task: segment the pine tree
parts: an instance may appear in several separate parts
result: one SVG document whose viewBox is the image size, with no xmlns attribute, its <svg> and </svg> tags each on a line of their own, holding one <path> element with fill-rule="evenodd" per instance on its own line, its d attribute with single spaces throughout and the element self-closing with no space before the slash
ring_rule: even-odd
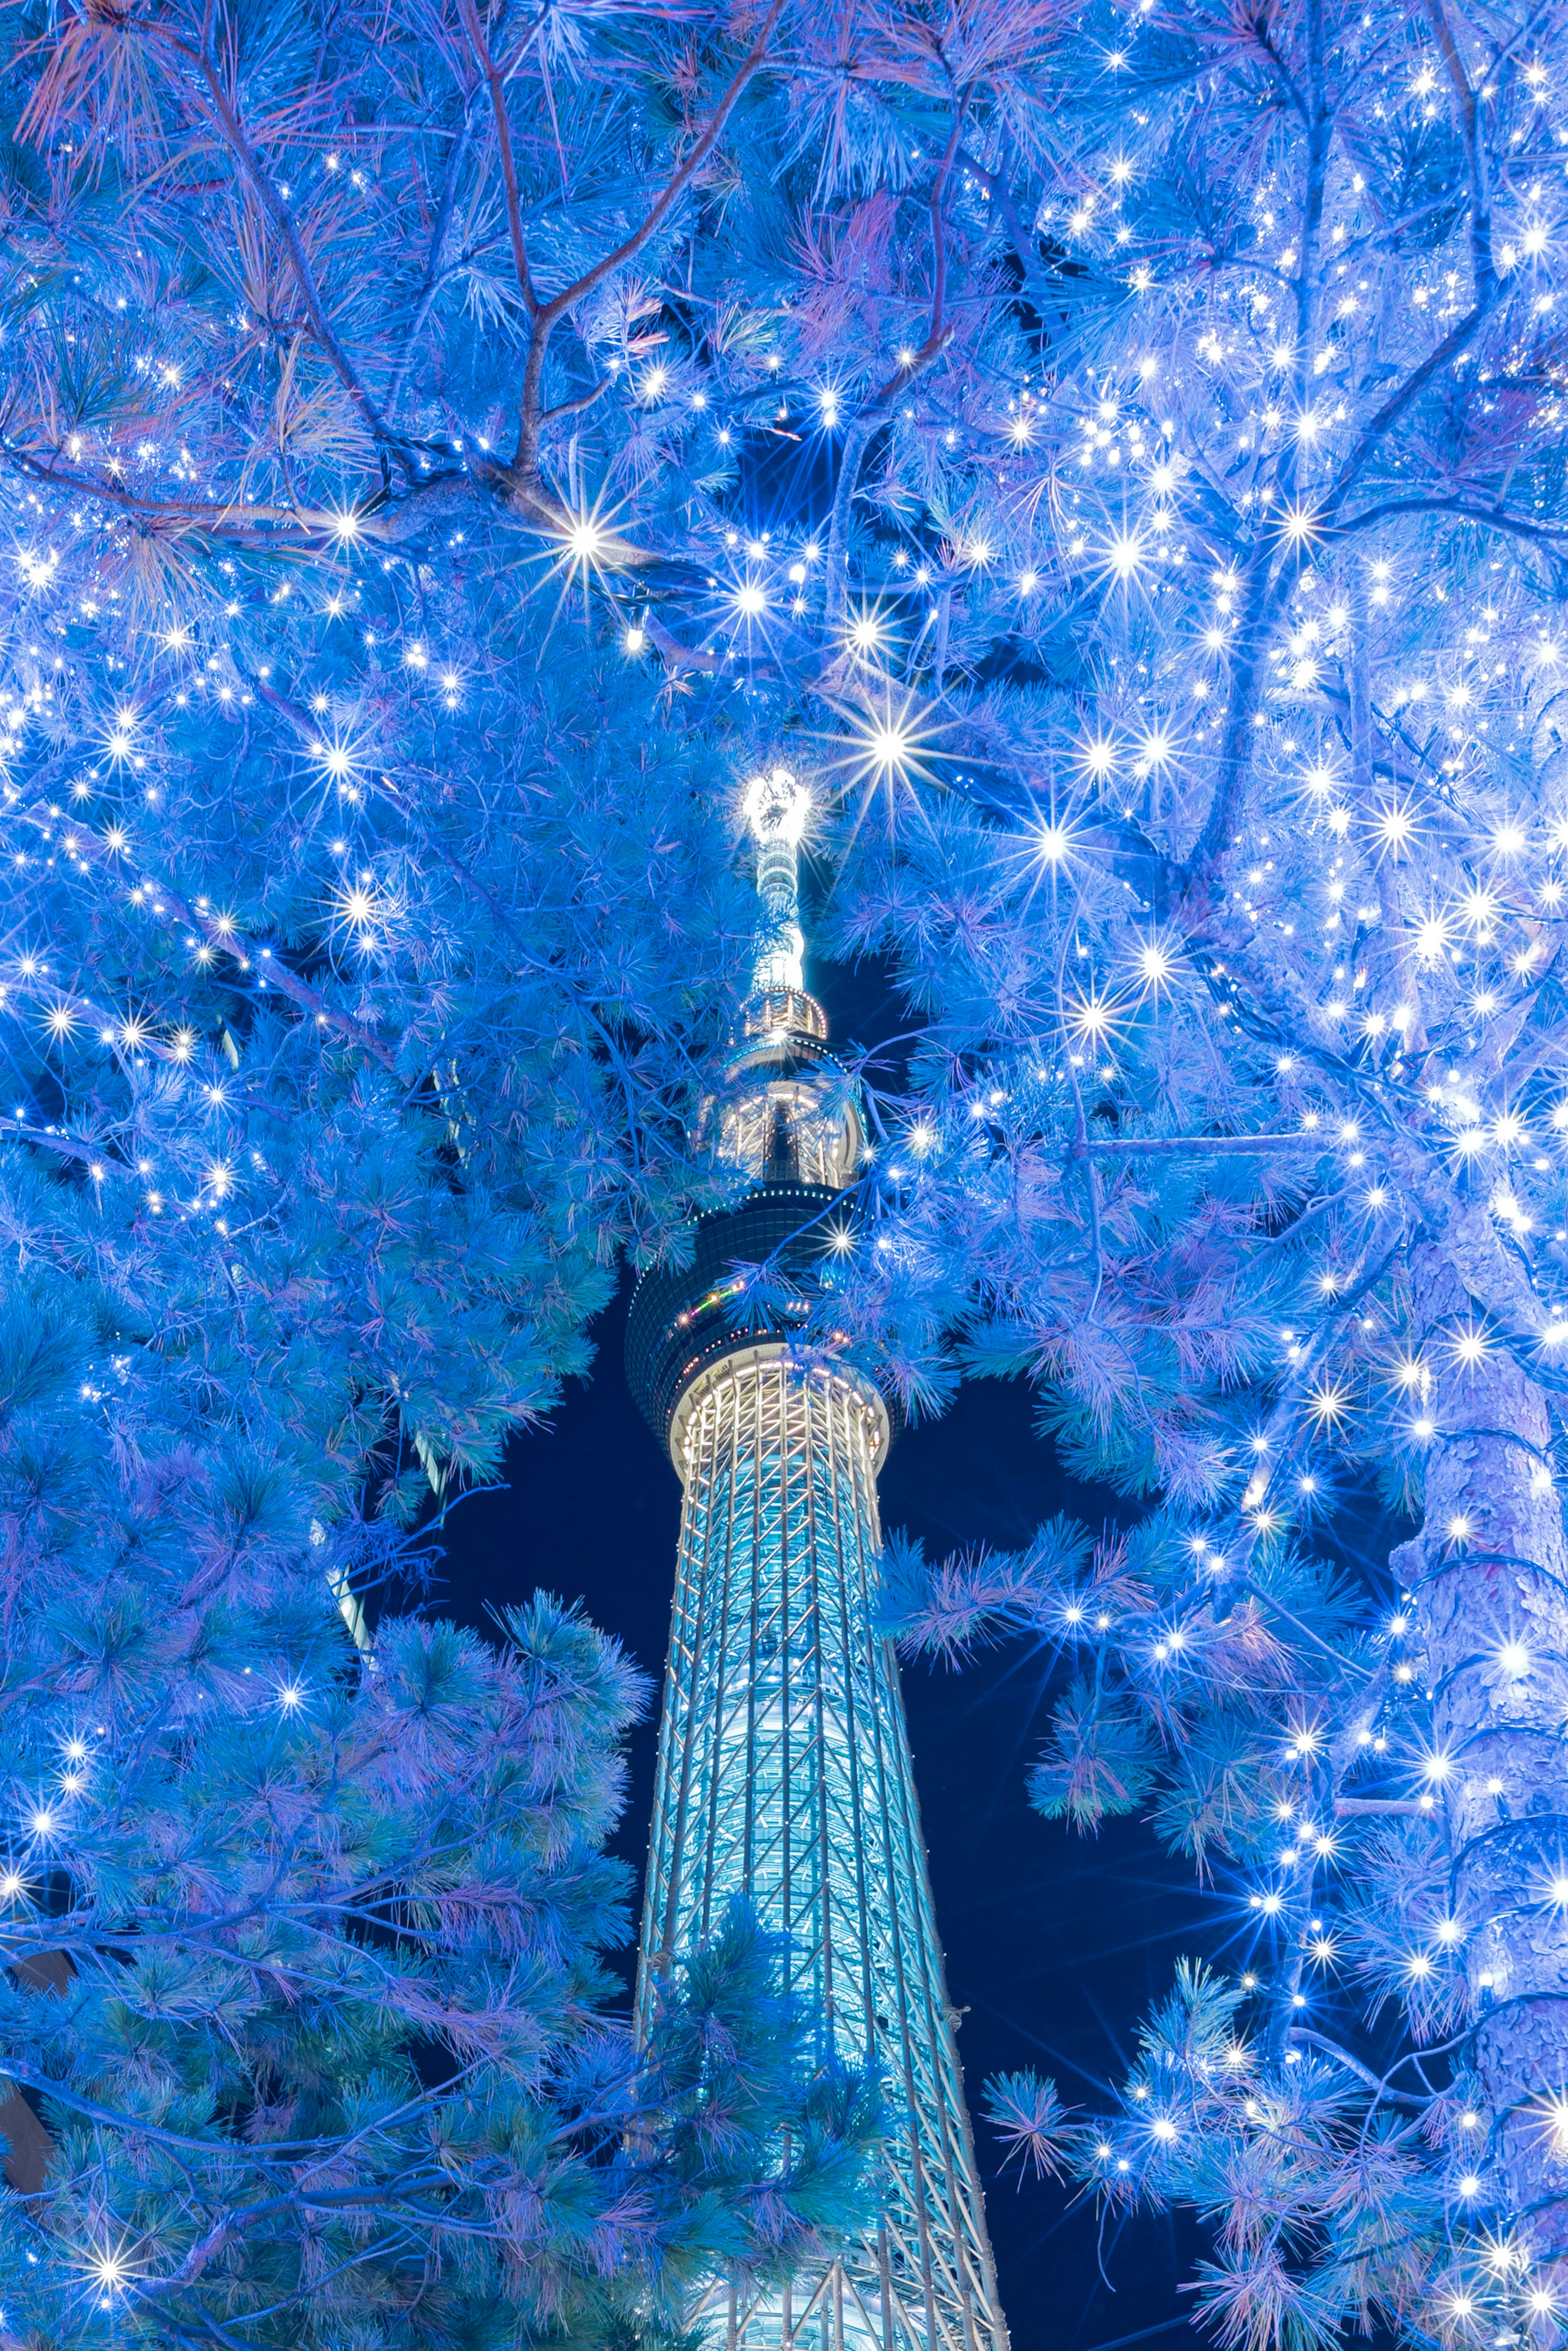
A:
<svg viewBox="0 0 1568 2351">
<path fill-rule="evenodd" d="M 731 788 L 779 748 L 817 778 L 840 950 L 893 958 L 919 1031 L 906 1080 L 884 1087 L 863 1238 L 830 1278 L 831 1320 L 883 1344 L 912 1405 L 938 1403 L 963 1369 L 1027 1373 L 1068 1460 L 1159 1510 L 1097 1551 L 1057 1530 L 1024 1561 L 907 1569 L 892 1602 L 916 1639 L 1019 1622 L 1080 1652 L 1038 1791 L 1083 1823 L 1155 1797 L 1172 1835 L 1239 1875 L 1277 1957 L 1253 1987 L 1185 1977 L 1113 2131 L 1071 2142 L 1103 2192 L 1181 2194 L 1226 2217 L 1212 2294 L 1230 2340 L 1318 2342 L 1368 2308 L 1443 2339 L 1552 2326 L 1564 2210 L 1563 1390 L 1560 932 L 1568 839 L 1558 706 L 1563 541 L 1558 15 L 1285 0 L 1261 9 L 1013 0 L 656 16 L 584 5 L 530 16 L 454 7 L 36 12 L 14 38 L 4 470 L 19 551 L 9 636 L 13 946 L 4 980 L 16 1091 L 19 1261 L 60 1268 L 170 1426 L 214 1402 L 285 1456 L 329 1543 L 493 1466 L 507 1428 L 549 1404 L 621 1245 L 657 1251 L 711 1181 L 686 1145 L 743 957 Z M 1373 1472 L 1418 1531 L 1352 1589 L 1307 1556 L 1301 1530 Z M 998 2111 L 1047 2160 L 1059 2140 L 1047 2090 L 1015 2081 Z"/>
<path fill-rule="evenodd" d="M 1462 17 L 1437 4 L 1420 15 L 1309 6 L 1231 17 L 1192 7 L 1097 20 L 1057 52 L 1055 187 L 993 144 L 974 174 L 1008 225 L 1045 366 L 1012 390 L 1018 460 L 982 527 L 991 564 L 1030 567 L 1043 624 L 921 723 L 970 797 L 862 861 L 842 938 L 894 953 L 927 1023 L 908 1112 L 890 1146 L 859 1311 L 902 1332 L 911 1393 L 939 1395 L 954 1367 L 1029 1374 L 1069 1466 L 1158 1510 L 1097 1543 L 1056 1525 L 1020 1558 L 894 1562 L 891 1620 L 938 1650 L 1020 1629 L 1062 1656 L 1051 1738 L 1031 1783 L 1041 1810 L 1083 1827 L 1141 1808 L 1238 1903 L 1255 1958 L 1241 1978 L 1184 1970 L 1110 2119 L 1065 2124 L 1054 2087 L 1021 2074 L 996 2085 L 995 2119 L 1026 2159 L 1071 2168 L 1101 2197 L 1188 2200 L 1216 2231 L 1199 2295 L 1226 2344 L 1314 2344 L 1390 2322 L 1419 2341 L 1558 2340 L 1568 2247 L 1563 1446 L 1564 1047 L 1560 964 L 1567 826 L 1561 747 L 1563 355 L 1554 293 L 1562 21 Z M 1373 1479 L 1396 1540 L 1354 1578 L 1311 1556 L 1305 1531 L 1340 1504 L 1376 1532 Z"/>
<path fill-rule="evenodd" d="M 344 1510 L 328 1533 L 309 1454 L 329 1458 L 342 1395 L 318 1380 L 314 1428 L 267 1416 L 264 1391 L 244 1384 L 232 1410 L 208 1365 L 159 1360 L 173 1301 L 110 1289 L 68 1262 L 60 1186 L 37 1179 L 7 1190 L 8 1290 L 0 1322 L 0 1521 L 5 1525 L 5 1833 L 0 2068 L 7 2077 L 5 2345 L 120 2343 L 360 2346 L 664 2342 L 679 2332 L 680 2293 L 705 2264 L 787 2262 L 854 2210 L 861 2156 L 877 2119 L 865 2089 L 822 2061 L 818 2027 L 778 1995 L 775 1951 L 743 1916 L 691 1956 L 652 2039 L 634 2047 L 602 1955 L 626 1935 L 627 1872 L 601 1851 L 623 1795 L 620 1734 L 643 1693 L 620 1652 L 571 1612 L 541 1599 L 507 1617 L 499 1647 L 439 1621 L 383 1616 L 369 1659 L 349 1639 L 339 1601 L 388 1547 Z M 91 1255 L 90 1206 L 73 1237 Z"/>
<path fill-rule="evenodd" d="M 545 1602 L 507 1622 L 502 1647 L 383 1609 L 362 1658 L 361 1603 L 410 1565 L 400 1530 L 497 1465 L 504 1440 L 579 1369 L 622 1242 L 667 1238 L 693 1196 L 683 1124 L 751 928 L 699 740 L 657 722 L 658 684 L 559 596 L 557 538 L 540 567 L 507 515 L 459 528 L 436 494 L 408 544 L 353 511 L 382 492 L 300 233 L 287 214 L 290 139 L 357 204 L 369 157 L 318 154 L 350 70 L 388 104 L 438 56 L 429 19 L 313 26 L 291 8 L 243 20 L 37 18 L 9 58 L 7 480 L 20 555 L 5 612 L 8 874 L 5 1165 L 6 1959 L 0 2006 L 9 2169 L 5 2341 L 364 2345 L 666 2342 L 698 2273 L 786 2266 L 854 2217 L 875 2102 L 774 1988 L 779 1956 L 741 1917 L 694 1954 L 645 2047 L 619 2022 L 603 1954 L 627 1932 L 622 1874 L 604 1860 L 635 1679 L 602 1637 Z M 453 341 L 465 392 L 511 366 L 516 324 L 486 308 L 480 273 L 453 281 L 413 386 L 425 423 L 444 410 L 442 350 Z M 366 216 L 330 294 L 355 289 L 382 397 L 400 360 L 383 221 Z M 442 169 L 468 103 L 462 68 L 413 111 Z M 305 484 L 333 501 L 331 529 L 277 543 Z M 465 195 L 476 232 L 502 168 L 493 138 Z M 209 178 L 213 121 L 233 129 L 233 184 Z"/>
</svg>

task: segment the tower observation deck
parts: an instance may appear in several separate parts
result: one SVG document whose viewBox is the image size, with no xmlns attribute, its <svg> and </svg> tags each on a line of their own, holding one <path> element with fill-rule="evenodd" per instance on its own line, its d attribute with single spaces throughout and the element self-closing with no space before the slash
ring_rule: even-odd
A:
<svg viewBox="0 0 1568 2351">
<path fill-rule="evenodd" d="M 739 1206 L 700 1218 L 690 1267 L 646 1272 L 633 1295 L 626 1352 L 631 1384 L 685 1487 L 679 1555 L 639 1972 L 638 2015 L 645 2024 L 667 1963 L 741 1895 L 786 1945 L 792 1983 L 845 2062 L 880 2071 L 889 2123 L 875 2225 L 833 2261 L 766 2290 L 716 2277 L 691 2314 L 726 2351 L 1008 2351 L 935 1921 L 895 1657 L 872 1620 L 881 1538 L 875 1482 L 894 1432 L 894 1413 L 870 1364 L 801 1341 L 791 1279 L 810 1279 L 846 1212 L 837 1200 L 863 1161 L 863 1131 L 856 1085 L 827 1048 L 825 1015 L 804 989 L 796 859 L 808 795 L 781 769 L 752 784 L 747 809 L 757 841 L 761 918 L 754 981 L 725 1085 L 707 1113 L 719 1155 L 752 1180 Z M 782 1277 L 747 1330 L 729 1320 L 735 1265 L 770 1259 Z"/>
</svg>

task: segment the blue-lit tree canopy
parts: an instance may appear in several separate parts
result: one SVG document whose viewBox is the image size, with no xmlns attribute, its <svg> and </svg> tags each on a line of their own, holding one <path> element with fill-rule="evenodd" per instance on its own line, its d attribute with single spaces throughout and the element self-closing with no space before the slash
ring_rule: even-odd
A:
<svg viewBox="0 0 1568 2351">
<path fill-rule="evenodd" d="M 371 1672 L 342 1629 L 439 1500 L 495 1472 L 508 1433 L 549 1410 L 625 1254 L 648 1261 L 726 1182 L 692 1141 L 750 964 L 740 786 L 766 761 L 810 783 L 820 946 L 892 967 L 908 1032 L 866 1075 L 875 1147 L 811 1328 L 853 1332 L 918 1415 L 969 1372 L 1026 1375 L 1067 1465 L 1121 1497 L 1103 1540 L 1058 1523 L 1017 1558 L 889 1559 L 887 1618 L 914 1646 L 1021 1635 L 1060 1680 L 1037 1800 L 1082 1828 L 1135 1809 L 1212 1876 L 1225 1960 L 1179 1980 L 1113 2114 L 1063 2118 L 1051 2086 L 1019 2074 L 993 2086 L 1003 2136 L 1089 2197 L 1195 2205 L 1213 2234 L 1196 2299 L 1228 2344 L 1305 2350 L 1371 2324 L 1426 2343 L 1555 2342 L 1568 2281 L 1568 1569 L 1560 1486 L 1568 1361 L 1564 370 L 1568 27 L 1558 6 L 966 4 L 184 5 L 136 0 L 8 18 L 0 475 L 5 486 L 4 1396 L 5 2073 L 16 2084 L 3 2343 L 442 2345 L 627 2339 L 671 2322 L 693 2263 L 776 2260 L 846 2219 L 865 2105 L 841 2082 L 810 2090 L 742 1920 L 643 2061 L 603 2013 L 623 1667 L 585 1625 L 542 1608 L 495 1648 L 383 1614 Z"/>
</svg>

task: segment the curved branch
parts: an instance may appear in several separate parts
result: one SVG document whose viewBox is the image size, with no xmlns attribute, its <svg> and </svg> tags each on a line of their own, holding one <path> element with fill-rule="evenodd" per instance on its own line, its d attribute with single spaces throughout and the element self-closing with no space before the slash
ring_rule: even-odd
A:
<svg viewBox="0 0 1568 2351">
<path fill-rule="evenodd" d="M 292 211 L 246 135 L 241 120 L 229 100 L 210 55 L 204 27 L 202 50 L 193 54 L 181 42 L 172 39 L 169 46 L 195 63 L 208 91 L 225 139 L 253 190 L 280 234 L 287 250 L 295 279 L 318 340 L 377 441 L 388 439 L 383 419 L 344 349 L 329 317 Z"/>
<path fill-rule="evenodd" d="M 1321 510 L 1325 519 L 1337 512 L 1386 432 L 1403 416 L 1437 374 L 1464 352 L 1498 299 L 1499 284 L 1491 250 L 1490 222 L 1484 149 L 1474 94 L 1465 73 L 1440 0 L 1427 0 L 1427 12 L 1458 100 L 1470 188 L 1470 243 L 1474 298 L 1471 309 L 1386 400 L 1357 438 Z"/>
<path fill-rule="evenodd" d="M 256 972 L 259 982 L 287 997 L 321 1027 L 367 1053 L 391 1073 L 397 1070 L 397 1055 L 370 1027 L 339 1009 L 269 948 L 259 947 L 233 924 L 225 927 L 214 914 L 199 911 L 162 881 L 152 879 L 148 868 L 140 868 L 158 917 L 200 935 L 210 947 Z M 70 824 L 66 829 L 67 847 L 72 857 L 102 872 L 110 854 L 87 825 Z M 44 827 L 55 821 L 45 808 L 16 811 Z M 172 1059 L 169 1050 L 150 1039 L 141 1050 Z M 83 998 L 84 1017 L 105 1018 Z"/>
<path fill-rule="evenodd" d="M 1568 525 L 1558 527 L 1532 524 L 1499 507 L 1469 507 L 1458 497 L 1435 494 L 1431 496 L 1389 500 L 1350 517 L 1336 525 L 1333 536 L 1347 535 L 1373 527 L 1393 517 L 1429 512 L 1446 513 L 1548 548 L 1560 547 L 1568 553 Z"/>
<path fill-rule="evenodd" d="M 491 55 L 474 0 L 458 0 L 465 27 L 487 87 L 497 130 L 514 266 L 522 298 L 530 321 L 538 321 L 541 308 L 533 281 L 526 248 L 511 131 L 501 73 Z"/>
<path fill-rule="evenodd" d="M 610 277 L 635 257 L 655 235 L 706 160 L 745 90 L 765 59 L 785 0 L 772 0 L 752 47 L 737 71 L 703 133 L 636 229 L 583 276 L 532 313 L 533 328 L 520 401 L 519 431 L 513 467 L 528 481 L 537 482 L 539 458 L 538 439 L 542 423 L 541 388 L 545 358 L 554 327 Z"/>
<path fill-rule="evenodd" d="M 1254 1155 L 1287 1151 L 1322 1153 L 1327 1146 L 1323 1139 L 1310 1134 L 1266 1134 L 1248 1136 L 1133 1137 L 1114 1139 L 1093 1137 L 1069 1144 L 1069 1157 L 1094 1156 Z"/>
<path fill-rule="evenodd" d="M 1361 2062 L 1337 2043 L 1307 2027 L 1292 2024 L 1287 2034 L 1291 2041 L 1316 2048 L 1357 2078 L 1375 2094 L 1375 2100 L 1398 2105 L 1424 2114 L 1432 2103 L 1431 2097 L 1421 2097 L 1390 2089 L 1385 2079 L 1379 2079 Z"/>
<path fill-rule="evenodd" d="M 878 426 L 885 419 L 891 401 L 938 358 L 951 341 L 953 330 L 946 319 L 947 262 L 942 204 L 955 159 L 958 153 L 969 94 L 966 91 L 957 101 L 947 145 L 936 175 L 929 200 L 934 249 L 932 303 L 927 333 L 921 346 L 898 366 L 862 409 L 846 435 L 840 463 L 830 523 L 825 589 L 825 621 L 830 632 L 841 625 L 847 595 L 847 553 L 851 512 L 866 449 Z"/>
</svg>

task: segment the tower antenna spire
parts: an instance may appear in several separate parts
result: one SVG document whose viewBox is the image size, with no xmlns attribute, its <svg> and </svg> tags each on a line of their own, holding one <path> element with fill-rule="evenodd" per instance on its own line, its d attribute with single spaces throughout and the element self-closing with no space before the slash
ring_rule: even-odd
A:
<svg viewBox="0 0 1568 2351">
<path fill-rule="evenodd" d="M 757 889 L 761 907 L 761 925 L 752 985 L 754 996 L 804 994 L 803 936 L 800 923 L 799 845 L 810 815 L 810 793 L 786 768 L 777 767 L 756 777 L 746 789 L 745 813 L 757 843 Z"/>
</svg>

